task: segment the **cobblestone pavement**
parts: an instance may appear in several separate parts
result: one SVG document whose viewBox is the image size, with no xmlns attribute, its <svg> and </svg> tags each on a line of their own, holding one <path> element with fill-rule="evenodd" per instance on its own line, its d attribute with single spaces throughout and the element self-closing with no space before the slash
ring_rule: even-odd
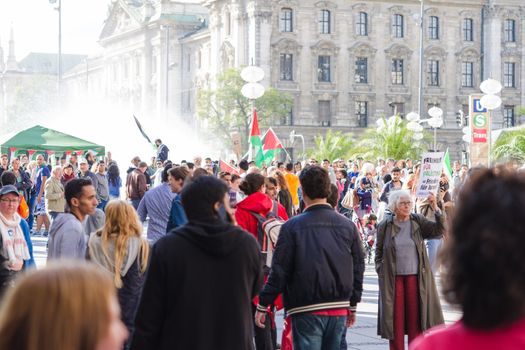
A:
<svg viewBox="0 0 525 350">
<path fill-rule="evenodd" d="M 362 302 L 358 305 L 357 318 L 356 324 L 347 330 L 347 338 L 348 349 L 371 350 L 388 349 L 388 342 L 376 335 L 377 321 L 378 279 L 372 264 L 367 264 L 365 273 L 364 284 L 364 290 L 362 298 Z M 41 267 L 45 265 L 47 255 L 46 248 L 47 237 L 32 236 L 34 247 L 34 254 L 37 266 Z M 453 322 L 461 317 L 461 313 L 455 310 L 449 305 L 442 301 L 445 319 L 447 323 Z M 278 335 L 279 343 L 282 332 L 283 318 L 282 312 L 277 315 L 276 321 L 278 330 Z M 438 289 L 440 288 L 438 279 Z"/>
</svg>

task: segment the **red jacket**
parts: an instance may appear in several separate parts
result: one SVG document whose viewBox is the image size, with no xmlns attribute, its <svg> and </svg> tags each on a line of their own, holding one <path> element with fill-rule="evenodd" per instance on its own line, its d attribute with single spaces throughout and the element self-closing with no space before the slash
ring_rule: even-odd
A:
<svg viewBox="0 0 525 350">
<path fill-rule="evenodd" d="M 235 217 L 238 225 L 253 235 L 257 238 L 257 226 L 258 222 L 254 215 L 250 212 L 255 212 L 265 216 L 272 210 L 273 202 L 267 195 L 260 192 L 256 192 L 247 197 L 237 204 L 236 208 Z M 278 216 L 284 220 L 288 220 L 288 217 L 285 208 L 280 204 L 278 204 Z"/>
<path fill-rule="evenodd" d="M 525 349 L 525 317 L 513 324 L 493 330 L 485 331 L 477 331 L 466 328 L 463 323 L 459 321 L 448 327 L 439 326 L 431 330 L 425 335 L 423 335 L 413 341 L 410 347 L 411 350 L 438 350 L 442 349 L 453 350 L 485 350 L 494 349 L 517 350 Z"/>
</svg>

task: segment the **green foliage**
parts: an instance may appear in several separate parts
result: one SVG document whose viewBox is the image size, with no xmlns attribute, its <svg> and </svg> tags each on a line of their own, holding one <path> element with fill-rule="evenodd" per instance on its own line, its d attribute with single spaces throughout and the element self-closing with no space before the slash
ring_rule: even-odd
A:
<svg viewBox="0 0 525 350">
<path fill-rule="evenodd" d="M 525 128 L 520 128 L 520 129 L 509 131 L 503 131 L 502 133 L 496 141 L 493 147 L 492 154 L 494 160 L 498 162 L 517 162 L 521 164 L 525 163 Z"/>
<path fill-rule="evenodd" d="M 309 150 L 308 153 L 309 157 L 319 160 L 327 159 L 331 161 L 341 158 L 346 160 L 353 148 L 354 144 L 350 134 L 344 134 L 341 132 L 333 132 L 329 130 L 324 136 L 319 135 L 315 137 L 315 148 Z"/>
<path fill-rule="evenodd" d="M 241 146 L 244 151 L 248 147 L 252 109 L 251 102 L 241 94 L 241 88 L 245 83 L 240 76 L 240 69 L 231 68 L 225 71 L 217 77 L 216 86 L 208 86 L 199 90 L 197 94 L 197 110 L 198 116 L 204 123 L 210 133 L 216 136 L 227 146 L 232 146 L 231 131 L 239 131 L 241 135 Z M 266 90 L 264 95 L 255 101 L 259 125 L 261 129 L 273 124 L 277 120 L 287 114 L 292 105 L 292 97 L 271 87 Z"/>
<path fill-rule="evenodd" d="M 385 159 L 389 158 L 398 159 L 402 159 L 406 158 L 417 159 L 420 157 L 422 150 L 421 143 L 425 143 L 428 139 L 426 135 L 423 140 L 415 141 L 413 138 L 414 133 L 406 128 L 407 122 L 398 116 L 393 116 L 387 119 L 383 117 L 381 118 L 380 127 L 369 127 L 353 150 L 353 156 L 361 156 L 365 159 L 373 160 L 379 157 Z"/>
</svg>

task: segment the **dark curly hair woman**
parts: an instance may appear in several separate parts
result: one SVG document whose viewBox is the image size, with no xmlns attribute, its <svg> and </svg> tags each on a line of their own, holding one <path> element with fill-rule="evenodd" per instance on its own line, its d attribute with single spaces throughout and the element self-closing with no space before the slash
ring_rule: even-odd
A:
<svg viewBox="0 0 525 350">
<path fill-rule="evenodd" d="M 525 176 L 512 170 L 501 168 L 483 169 L 472 174 L 463 187 L 458 198 L 459 206 L 452 222 L 451 239 L 446 247 L 444 263 L 447 271 L 444 281 L 444 295 L 449 302 L 459 305 L 463 312 L 463 318 L 452 326 L 437 331 L 415 341 L 413 350 L 445 349 L 452 350 L 525 349 L 525 267 L 523 250 L 525 246 Z"/>
</svg>

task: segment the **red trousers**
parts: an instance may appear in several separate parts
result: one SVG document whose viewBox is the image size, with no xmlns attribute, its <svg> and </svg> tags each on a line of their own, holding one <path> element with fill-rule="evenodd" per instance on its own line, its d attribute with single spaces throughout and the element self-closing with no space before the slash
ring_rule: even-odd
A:
<svg viewBox="0 0 525 350">
<path fill-rule="evenodd" d="M 417 275 L 409 275 L 405 276 L 396 276 L 395 285 L 394 315 L 394 339 L 390 341 L 390 350 L 404 350 L 404 335 L 408 333 L 408 342 L 411 343 L 421 332 L 421 327 L 419 307 L 419 301 L 418 280 Z"/>
</svg>

